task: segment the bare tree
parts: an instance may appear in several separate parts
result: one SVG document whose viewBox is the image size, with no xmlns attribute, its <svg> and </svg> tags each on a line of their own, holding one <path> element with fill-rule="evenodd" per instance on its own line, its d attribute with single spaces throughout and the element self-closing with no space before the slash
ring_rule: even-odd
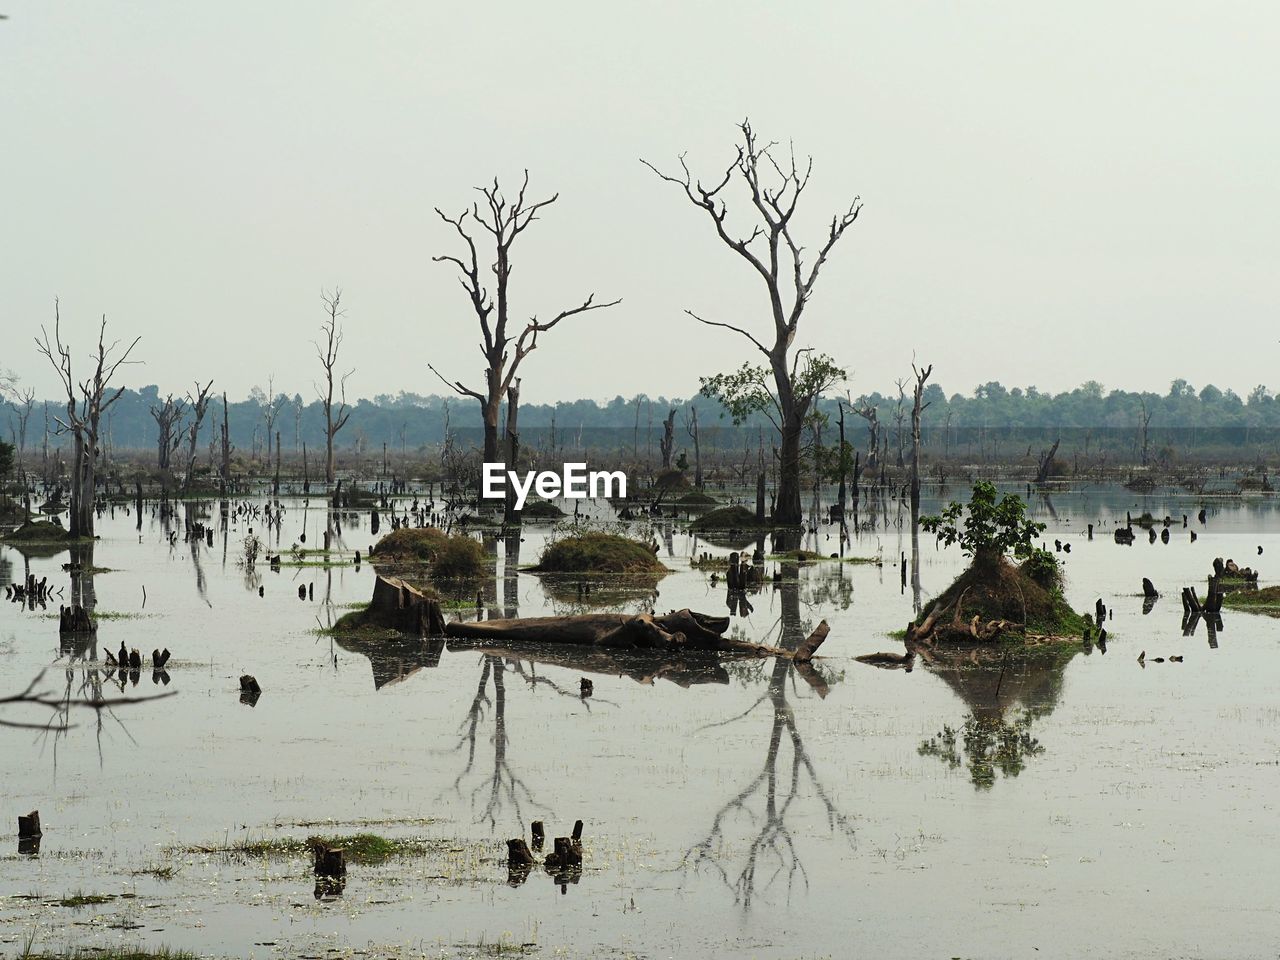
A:
<svg viewBox="0 0 1280 960">
<path fill-rule="evenodd" d="M 660 441 L 660 451 L 662 459 L 662 471 L 669 471 L 672 467 L 672 457 L 674 450 L 674 423 L 677 411 L 673 406 L 663 421 L 663 435 Z"/>
<path fill-rule="evenodd" d="M 809 354 L 804 368 L 799 366 L 801 351 L 791 355 L 801 316 L 808 303 L 820 271 L 832 249 L 859 214 L 862 205 L 857 197 L 844 213 L 832 216 L 827 236 L 810 263 L 806 263 L 803 247 L 793 235 L 791 223 L 812 171 L 812 158 L 801 168 L 792 149 L 789 162 L 779 163 L 771 153 L 774 143 L 759 143 L 748 119 L 739 124 L 742 138 L 735 158 L 713 185 L 707 186 L 693 177 L 683 155 L 679 158 L 681 175 L 664 174 L 648 161 L 641 161 L 662 179 L 681 188 L 690 202 L 707 213 L 720 240 L 740 257 L 759 275 L 765 286 L 772 323 L 772 336 L 761 340 L 743 327 L 687 313 L 705 325 L 726 328 L 746 337 L 766 358 L 774 382 L 773 398 L 780 413 L 779 489 L 774 515 L 775 523 L 790 525 L 802 524 L 800 480 L 802 430 L 814 398 L 831 384 L 835 364 Z M 736 177 L 746 188 L 759 221 L 745 238 L 729 233 L 724 190 Z"/>
<path fill-rule="evenodd" d="M 921 416 L 930 403 L 923 401 L 924 386 L 932 372 L 932 364 L 919 369 L 913 361 L 912 367 L 915 379 L 911 417 L 912 427 L 912 460 L 910 497 L 913 518 L 918 515 L 920 500 L 920 457 L 921 435 Z"/>
<path fill-rule="evenodd" d="M 163 404 L 150 406 L 150 413 L 158 426 L 157 447 L 157 465 L 160 470 L 167 471 L 170 466 L 170 455 L 177 447 L 181 441 L 181 420 L 185 413 L 185 402 L 180 399 L 175 401 L 172 394 L 168 394 Z"/>
<path fill-rule="evenodd" d="M 1139 396 L 1141 427 L 1141 462 L 1144 467 L 1148 464 L 1148 449 L 1149 427 L 1153 412 L 1149 411 L 1145 395 L 1140 394 Z"/>
<path fill-rule="evenodd" d="M 61 342 L 59 304 L 55 299 L 55 334 L 51 342 L 46 327 L 41 326 L 42 337 L 35 340 L 38 351 L 46 356 L 59 376 L 67 398 L 65 418 L 56 418 L 59 432 L 68 432 L 72 435 L 74 454 L 73 474 L 71 483 L 69 535 L 73 538 L 92 538 L 94 533 L 97 457 L 99 453 L 100 420 L 104 412 L 119 399 L 125 388 L 109 389 L 110 381 L 121 365 L 125 364 L 141 337 L 136 338 L 123 350 L 119 350 L 119 341 L 105 342 L 105 314 L 101 320 L 96 354 L 91 355 L 92 376 L 80 382 L 75 379 L 70 347 Z"/>
<path fill-rule="evenodd" d="M 336 381 L 336 386 L 339 397 L 335 412 L 335 371 L 343 335 L 337 320 L 346 313 L 341 307 L 341 291 L 336 286 L 332 294 L 321 293 L 327 318 L 321 324 L 323 344 L 315 343 L 317 354 L 324 371 L 325 385 L 323 390 L 317 390 L 324 407 L 326 422 L 326 482 L 331 485 L 335 482 L 334 453 L 334 437 L 346 424 L 351 412 L 345 401 L 345 384 L 354 369 L 342 374 Z"/>
<path fill-rule="evenodd" d="M 690 403 L 686 423 L 686 429 L 693 442 L 694 448 L 695 474 L 694 484 L 696 489 L 703 489 L 703 480 L 700 450 L 700 437 L 696 406 Z"/>
<path fill-rule="evenodd" d="M 880 427 L 877 407 L 864 397 L 857 406 L 853 408 L 853 412 L 867 421 L 869 436 L 869 452 L 867 464 L 868 469 L 874 469 L 879 463 Z"/>
<path fill-rule="evenodd" d="M 17 423 L 10 422 L 11 432 L 17 453 L 17 464 L 19 480 L 22 488 L 25 513 L 23 517 L 24 522 L 30 515 L 30 498 L 29 487 L 25 470 L 25 445 L 29 420 L 34 407 L 35 393 L 34 388 L 19 389 L 16 385 L 16 378 L 9 377 L 6 383 L 0 384 L 0 397 L 7 393 L 16 411 Z"/>
<path fill-rule="evenodd" d="M 193 477 L 195 465 L 197 441 L 201 426 L 211 401 L 209 394 L 213 381 L 211 380 L 203 387 L 195 383 L 195 395 L 188 393 L 187 402 L 193 415 L 192 421 L 187 427 L 188 439 L 188 450 L 186 468 L 183 484 L 184 494 L 189 488 Z"/>
<path fill-rule="evenodd" d="M 905 394 L 905 382 L 904 378 L 899 378 L 894 382 L 898 390 L 898 394 L 893 413 L 895 426 L 896 458 L 896 466 L 900 469 L 905 466 L 904 458 L 905 436 L 904 424 L 906 419 Z"/>
<path fill-rule="evenodd" d="M 525 200 L 529 174 L 526 169 L 516 201 L 507 202 L 496 177 L 491 186 L 478 187 L 485 204 L 477 202 L 454 218 L 436 208 L 437 215 L 454 229 L 467 248 L 463 256 L 444 255 L 433 257 L 434 262 L 448 262 L 458 267 L 460 281 L 483 334 L 480 349 L 486 361 L 483 390 L 469 388 L 460 381 L 446 379 L 433 365 L 427 365 L 444 383 L 462 395 L 475 399 L 481 404 L 484 428 L 484 462 L 499 462 L 499 409 L 523 359 L 537 347 L 539 333 L 547 332 L 568 317 L 616 305 L 620 300 L 596 304 L 592 293 L 581 305 L 561 311 L 548 321 L 540 322 L 533 316 L 515 338 L 509 331 L 509 282 L 512 271 L 511 250 L 517 238 L 538 218 L 537 212 L 555 202 L 559 194 L 538 202 Z M 495 288 L 492 295 L 481 280 L 476 232 L 488 234 L 484 244 L 493 243 L 495 259 L 491 267 Z M 514 338 L 515 352 L 508 350 Z"/>
<path fill-rule="evenodd" d="M 288 401 L 283 394 L 277 396 L 274 390 L 274 374 L 268 377 L 268 385 L 265 395 L 265 400 L 262 404 L 268 459 L 269 459 L 272 439 L 277 433 L 275 425 L 277 419 Z"/>
</svg>

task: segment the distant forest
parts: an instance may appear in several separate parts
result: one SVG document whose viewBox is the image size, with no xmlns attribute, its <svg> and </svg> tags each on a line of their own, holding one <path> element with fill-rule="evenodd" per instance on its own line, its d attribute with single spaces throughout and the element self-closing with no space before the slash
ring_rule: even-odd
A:
<svg viewBox="0 0 1280 960">
<path fill-rule="evenodd" d="M 1151 462 L 1225 454 L 1265 456 L 1276 453 L 1280 432 L 1280 399 L 1260 385 L 1245 397 L 1211 385 L 1198 389 L 1180 378 L 1163 394 L 1109 390 L 1092 380 L 1069 392 L 1054 394 L 989 381 L 964 396 L 930 383 L 924 391 L 923 444 L 929 456 L 1018 459 L 1032 446 L 1062 440 L 1062 453 L 1139 460 L 1145 451 Z M 692 447 L 687 425 L 690 402 L 697 406 L 703 456 L 773 443 L 773 427 L 762 414 L 736 427 L 716 400 L 639 396 L 600 403 L 590 400 L 522 405 L 518 414 L 522 444 L 542 450 L 596 449 L 654 456 L 668 411 L 676 409 L 676 447 Z M 459 445 L 480 444 L 480 404 L 466 397 L 402 393 L 358 400 L 335 445 L 341 450 L 380 456 L 384 442 L 389 453 L 413 455 L 440 444 L 448 431 Z M 249 397 L 228 402 L 231 439 L 240 455 L 266 454 L 268 413 L 275 407 L 274 428 L 288 457 L 305 445 L 314 452 L 324 449 L 324 416 L 321 402 L 278 393 L 272 401 L 256 387 Z M 846 439 L 861 451 L 870 449 L 874 410 L 881 454 L 892 464 L 900 446 L 909 447 L 911 396 L 894 393 L 822 398 L 819 408 L 826 418 L 820 442 L 834 444 L 840 399 L 844 401 Z M 155 450 L 158 427 L 150 412 L 166 398 L 156 385 L 125 392 L 104 421 L 103 436 L 112 451 Z M 42 449 L 48 416 L 51 449 L 66 442 L 53 434 L 60 403 L 36 401 L 26 428 L 27 455 Z M 198 448 L 203 459 L 223 419 L 223 404 L 215 386 L 214 400 L 202 426 Z M 12 401 L 0 401 L 0 427 L 6 440 L 17 441 L 19 411 Z"/>
</svg>

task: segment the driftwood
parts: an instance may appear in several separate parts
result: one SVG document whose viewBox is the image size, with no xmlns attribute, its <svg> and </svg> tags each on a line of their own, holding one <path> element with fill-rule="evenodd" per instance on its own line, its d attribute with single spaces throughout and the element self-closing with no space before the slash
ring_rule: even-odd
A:
<svg viewBox="0 0 1280 960">
<path fill-rule="evenodd" d="M 825 619 L 795 651 L 730 639 L 722 635 L 729 625 L 729 618 L 711 616 L 684 609 L 663 615 L 592 614 L 448 623 L 443 632 L 451 639 L 495 640 L 526 644 L 549 643 L 617 648 L 682 650 L 745 654 L 759 657 L 780 656 L 802 662 L 809 660 L 830 631 Z"/>
</svg>

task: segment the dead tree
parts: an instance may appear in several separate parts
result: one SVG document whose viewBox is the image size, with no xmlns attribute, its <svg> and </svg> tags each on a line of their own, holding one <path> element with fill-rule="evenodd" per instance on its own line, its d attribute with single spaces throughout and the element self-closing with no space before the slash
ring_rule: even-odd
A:
<svg viewBox="0 0 1280 960">
<path fill-rule="evenodd" d="M 345 400 L 345 383 L 354 370 L 347 371 L 335 380 L 335 370 L 343 337 L 338 321 L 345 311 L 340 306 L 341 290 L 335 287 L 332 295 L 322 292 L 322 299 L 327 317 L 320 325 L 324 344 L 314 343 L 324 374 L 324 388 L 318 392 L 324 408 L 326 424 L 326 481 L 330 486 L 335 482 L 334 439 L 336 435 L 346 424 L 351 414 Z M 338 400 L 335 414 L 335 384 L 338 395 Z"/>
<path fill-rule="evenodd" d="M 1152 418 L 1152 411 L 1149 411 L 1145 396 L 1139 395 L 1141 428 L 1141 464 L 1145 467 L 1148 463 L 1148 449 L 1149 425 Z"/>
<path fill-rule="evenodd" d="M 170 393 L 161 406 L 150 406 L 150 413 L 158 426 L 157 447 L 157 467 L 163 471 L 169 471 L 171 454 L 181 442 L 181 420 L 185 413 L 184 401 L 180 399 L 176 401 Z"/>
<path fill-rule="evenodd" d="M 506 442 L 507 440 L 506 461 L 510 469 L 516 469 L 519 455 L 518 412 L 520 383 L 520 378 L 514 378 L 507 392 Z M 516 506 L 516 495 L 512 485 L 508 484 L 504 508 L 504 521 L 508 523 L 519 524 L 521 520 L 521 513 Z"/>
<path fill-rule="evenodd" d="M 184 494 L 189 488 L 194 474 L 197 442 L 202 423 L 211 402 L 210 393 L 213 381 L 211 380 L 202 388 L 197 381 L 195 387 L 195 395 L 188 393 L 187 402 L 194 418 L 187 428 L 188 440 L 188 446 L 186 470 L 183 485 Z"/>
<path fill-rule="evenodd" d="M 919 369 L 913 362 L 912 366 L 915 380 L 911 418 L 912 430 L 912 459 L 910 500 L 913 517 L 918 515 L 920 500 L 920 457 L 921 435 L 921 416 L 931 402 L 923 402 L 924 387 L 932 371 L 932 365 Z"/>
<path fill-rule="evenodd" d="M 268 385 L 265 402 L 262 404 L 265 429 L 267 457 L 269 461 L 272 437 L 276 435 L 275 423 L 288 400 L 283 394 L 276 396 L 274 392 L 274 375 L 268 377 Z"/>
<path fill-rule="evenodd" d="M 220 439 L 221 449 L 221 476 L 224 483 L 229 483 L 231 478 L 231 463 L 230 458 L 233 447 L 230 441 L 229 426 L 229 409 L 225 390 L 222 395 L 224 413 Z"/>
<path fill-rule="evenodd" d="M 773 382 L 772 400 L 779 413 L 779 487 L 773 521 L 781 525 L 802 524 L 801 489 L 802 430 L 815 397 L 829 385 L 833 364 L 798 367 L 801 351 L 792 352 L 800 320 L 826 258 L 861 210 L 860 198 L 856 198 L 845 212 L 832 216 L 827 235 L 809 264 L 805 263 L 804 248 L 792 233 L 792 220 L 812 169 L 812 158 L 801 168 L 792 150 L 789 161 L 779 162 L 771 153 L 774 143 L 759 143 L 748 119 L 739 124 L 742 138 L 734 159 L 710 187 L 695 179 L 681 154 L 679 175 L 665 174 L 647 161 L 641 161 L 663 180 L 681 188 L 689 201 L 707 214 L 719 239 L 754 270 L 765 284 L 773 330 L 763 341 L 742 327 L 688 313 L 694 319 L 706 325 L 728 329 L 743 336 L 766 357 Z M 746 187 L 757 223 L 746 237 L 729 233 L 724 190 L 736 178 Z"/>
<path fill-rule="evenodd" d="M 1056 454 L 1060 443 L 1060 439 L 1055 439 L 1055 441 L 1049 450 L 1043 453 L 1040 458 L 1035 483 L 1045 483 L 1053 468 Z"/>
<path fill-rule="evenodd" d="M 686 429 L 693 442 L 694 450 L 695 474 L 694 484 L 696 489 L 702 490 L 703 480 L 700 453 L 700 437 L 696 406 L 690 403 L 688 416 L 686 422 Z"/>
<path fill-rule="evenodd" d="M 0 396 L 7 392 L 16 411 L 16 427 L 11 421 L 11 432 L 17 454 L 17 467 L 19 482 L 22 488 L 24 509 L 23 520 L 30 516 L 30 492 L 25 466 L 25 445 L 29 420 L 34 407 L 35 393 L 33 387 L 19 390 L 11 379 L 0 392 Z"/>
<path fill-rule="evenodd" d="M 672 467 L 672 457 L 674 449 L 674 423 L 677 410 L 671 407 L 668 417 L 663 420 L 663 435 L 660 441 L 660 452 L 662 459 L 662 471 L 669 471 Z"/>
<path fill-rule="evenodd" d="M 867 469 L 874 470 L 879 464 L 880 426 L 877 407 L 864 399 L 859 406 L 853 408 L 853 412 L 867 421 L 869 436 L 869 451 L 866 465 Z"/>
<path fill-rule="evenodd" d="M 455 264 L 460 274 L 459 279 L 481 328 L 481 351 L 486 361 L 483 391 L 468 387 L 458 380 L 450 381 L 428 363 L 429 368 L 452 389 L 481 403 L 484 428 L 484 462 L 500 462 L 498 436 L 500 407 L 523 359 L 537 347 L 538 334 L 547 332 L 568 317 L 616 305 L 620 300 L 597 304 L 592 293 L 580 306 L 563 310 L 546 322 L 530 319 L 516 338 L 509 331 L 509 281 L 512 271 L 511 250 L 517 238 L 531 225 L 540 210 L 555 202 L 559 194 L 542 201 L 526 201 L 528 174 L 527 169 L 515 202 L 507 201 L 496 177 L 491 186 L 477 187 L 484 199 L 454 218 L 436 208 L 437 215 L 454 229 L 467 249 L 462 256 L 444 255 L 433 257 L 433 261 Z M 493 272 L 495 289 L 492 295 L 481 279 L 480 260 L 475 233 L 488 233 L 494 248 Z M 508 350 L 515 339 L 515 355 Z"/>
<path fill-rule="evenodd" d="M 99 452 L 100 422 L 103 413 L 123 395 L 124 387 L 108 390 L 111 380 L 121 365 L 125 364 L 140 338 L 135 338 L 124 350 L 119 350 L 119 341 L 105 342 L 105 315 L 101 321 L 96 354 L 90 356 L 93 372 L 89 379 L 77 382 L 74 375 L 70 348 L 61 341 L 59 304 L 55 299 L 55 333 L 52 342 L 42 325 L 42 337 L 36 339 L 37 350 L 48 358 L 58 375 L 66 395 L 65 418 L 56 418 L 59 431 L 72 434 L 74 455 L 70 495 L 70 519 L 68 532 L 71 538 L 92 538 L 94 534 L 97 459 Z"/>
<path fill-rule="evenodd" d="M 905 439 L 904 424 L 906 419 L 905 396 L 905 380 L 900 378 L 895 381 L 898 390 L 898 394 L 893 413 L 895 426 L 896 458 L 896 465 L 900 470 L 905 466 L 904 457 Z"/>
</svg>

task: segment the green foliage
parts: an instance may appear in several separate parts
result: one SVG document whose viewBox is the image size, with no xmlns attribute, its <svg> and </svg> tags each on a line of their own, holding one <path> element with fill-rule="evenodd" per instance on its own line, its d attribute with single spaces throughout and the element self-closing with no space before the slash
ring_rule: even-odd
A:
<svg viewBox="0 0 1280 960">
<path fill-rule="evenodd" d="M 720 403 L 736 425 L 741 425 L 756 414 L 762 414 L 770 419 L 776 427 L 780 425 L 782 411 L 777 397 L 774 373 L 767 367 L 745 363 L 733 372 L 700 378 L 700 394 Z M 813 400 L 826 390 L 847 378 L 847 373 L 830 356 L 809 351 L 797 356 L 791 373 L 792 393 L 803 409 L 809 407 Z"/>
<path fill-rule="evenodd" d="M 404 528 L 389 533 L 376 544 L 370 559 L 375 565 L 387 565 L 394 568 L 403 565 L 429 565 L 433 579 L 456 580 L 474 579 L 485 575 L 488 568 L 488 561 L 482 544 L 465 534 L 449 535 L 438 529 L 429 528 Z"/>
<path fill-rule="evenodd" d="M 1022 566 L 1029 577 L 1046 589 L 1052 589 L 1060 583 L 1061 572 L 1057 559 L 1053 553 L 1036 547 L 1028 555 Z"/>
<path fill-rule="evenodd" d="M 959 544 L 965 556 L 987 559 L 1002 556 L 1009 552 L 1020 558 L 1030 555 L 1036 537 L 1045 529 L 1045 525 L 1026 519 L 1026 504 L 1016 494 L 1007 494 L 998 500 L 995 486 L 986 480 L 974 484 L 968 507 L 954 500 L 940 514 L 920 517 L 921 528 L 937 535 L 944 545 Z"/>
<path fill-rule="evenodd" d="M 536 569 L 545 573 L 665 573 L 666 569 L 657 559 L 652 549 L 644 543 L 621 535 L 599 532 L 588 532 L 564 537 L 548 544 Z"/>
</svg>

